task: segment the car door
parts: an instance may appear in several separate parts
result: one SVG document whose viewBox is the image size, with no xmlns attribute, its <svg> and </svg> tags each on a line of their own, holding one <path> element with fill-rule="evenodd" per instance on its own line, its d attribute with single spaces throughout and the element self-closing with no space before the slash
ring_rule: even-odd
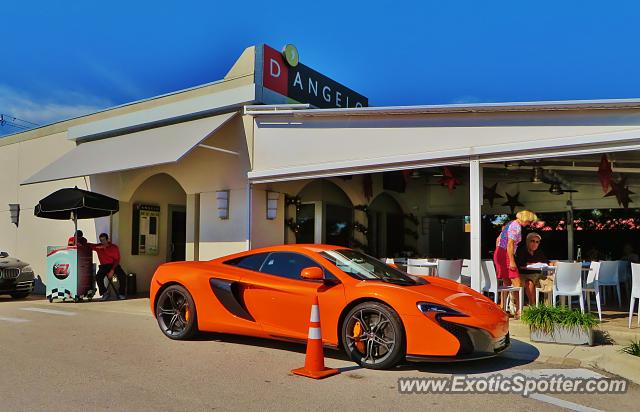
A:
<svg viewBox="0 0 640 412">
<path fill-rule="evenodd" d="M 240 281 L 245 285 L 244 292 L 244 301 L 248 311 L 252 314 L 261 325 L 265 331 L 276 337 L 284 337 L 304 340 L 307 339 L 311 305 L 314 294 L 318 294 L 321 310 L 321 319 L 324 318 L 322 308 L 324 302 L 344 302 L 344 287 L 339 283 L 326 287 L 323 282 L 302 279 L 299 275 L 303 268 L 315 266 L 325 269 L 309 257 L 299 253 L 287 252 L 271 252 L 262 265 L 259 272 L 248 272 Z"/>
</svg>

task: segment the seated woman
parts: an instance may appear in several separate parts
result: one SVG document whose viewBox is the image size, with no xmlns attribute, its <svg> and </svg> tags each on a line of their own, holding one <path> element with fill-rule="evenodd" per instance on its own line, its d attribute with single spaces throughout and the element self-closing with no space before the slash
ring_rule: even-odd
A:
<svg viewBox="0 0 640 412">
<path fill-rule="evenodd" d="M 535 263 L 544 263 L 548 264 L 549 260 L 540 249 L 541 236 L 537 232 L 532 232 L 527 235 L 525 243 L 526 247 L 518 248 L 515 255 L 516 263 L 520 271 L 520 278 L 525 290 L 526 295 L 530 304 L 535 304 L 535 288 L 540 286 L 540 278 L 544 276 L 541 272 L 533 270 L 527 270 L 525 266 Z"/>
</svg>

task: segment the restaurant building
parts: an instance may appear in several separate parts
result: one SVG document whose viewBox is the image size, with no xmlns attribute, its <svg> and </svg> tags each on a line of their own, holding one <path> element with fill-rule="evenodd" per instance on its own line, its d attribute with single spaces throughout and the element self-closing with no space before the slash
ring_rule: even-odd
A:
<svg viewBox="0 0 640 412">
<path fill-rule="evenodd" d="M 146 291 L 156 265 L 173 260 L 205 260 L 246 249 L 282 243 L 322 242 L 361 248 L 378 257 L 416 256 L 468 258 L 473 287 L 479 288 L 480 259 L 490 255 L 496 230 L 512 211 L 527 207 L 546 217 L 539 229 L 548 243 L 547 254 L 559 258 L 573 258 L 579 244 L 596 247 L 597 230 L 635 233 L 637 212 L 630 204 L 640 167 L 640 100 L 581 101 L 387 107 L 370 107 L 366 97 L 300 63 L 296 48 L 288 47 L 281 53 L 265 45 L 247 48 L 221 81 L 125 105 L 16 134 L 0 139 L 1 182 L 0 203 L 0 248 L 30 263 L 45 285 L 45 246 L 64 243 L 73 230 L 71 223 L 34 218 L 32 209 L 39 199 L 60 188 L 77 186 L 118 198 L 121 211 L 112 217 L 78 222 L 91 242 L 102 232 L 110 233 L 121 249 L 124 269 L 137 274 L 138 291 Z"/>
</svg>

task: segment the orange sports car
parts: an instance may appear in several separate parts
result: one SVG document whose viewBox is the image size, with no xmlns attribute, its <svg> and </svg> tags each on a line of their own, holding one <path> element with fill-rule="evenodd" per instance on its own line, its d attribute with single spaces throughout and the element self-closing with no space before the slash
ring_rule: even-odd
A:
<svg viewBox="0 0 640 412">
<path fill-rule="evenodd" d="M 509 347 L 508 316 L 493 301 L 465 286 L 437 277 L 421 278 L 407 274 L 359 251 L 337 246 L 297 244 L 256 249 L 204 262 L 179 262 L 163 264 L 156 271 L 151 282 L 150 301 L 152 310 L 163 333 L 171 339 L 187 339 L 198 331 L 222 332 L 306 343 L 313 294 L 318 294 L 323 342 L 328 347 L 343 348 L 351 359 L 367 369 L 388 369 L 405 359 L 411 361 L 427 360 L 432 361 L 473 359 L 494 356 Z"/>
</svg>

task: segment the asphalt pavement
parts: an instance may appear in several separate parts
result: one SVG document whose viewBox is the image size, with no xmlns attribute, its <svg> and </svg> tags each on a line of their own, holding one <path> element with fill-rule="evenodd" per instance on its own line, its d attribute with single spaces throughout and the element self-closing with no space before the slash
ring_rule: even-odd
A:
<svg viewBox="0 0 640 412">
<path fill-rule="evenodd" d="M 567 373 L 575 376 L 610 375 L 590 368 L 568 368 L 510 355 L 482 361 L 444 364 L 407 364 L 388 371 L 375 371 L 360 368 L 337 351 L 326 351 L 326 365 L 342 369 L 340 375 L 319 381 L 292 375 L 290 370 L 304 365 L 304 346 L 254 338 L 207 333 L 191 341 L 172 341 L 162 334 L 149 310 L 148 299 L 78 303 L 52 303 L 35 299 L 16 301 L 0 296 L 0 411 L 30 411 L 58 409 L 75 410 L 315 410 L 423 410 L 427 409 L 488 411 L 503 410 L 633 410 L 640 401 L 640 388 L 633 383 L 626 394 L 553 394 L 525 397 L 515 394 L 400 394 L 397 380 L 404 377 L 433 378 L 462 374 L 477 377 L 483 374 L 544 374 Z M 514 348 L 521 352 L 526 343 L 515 341 Z"/>
</svg>

